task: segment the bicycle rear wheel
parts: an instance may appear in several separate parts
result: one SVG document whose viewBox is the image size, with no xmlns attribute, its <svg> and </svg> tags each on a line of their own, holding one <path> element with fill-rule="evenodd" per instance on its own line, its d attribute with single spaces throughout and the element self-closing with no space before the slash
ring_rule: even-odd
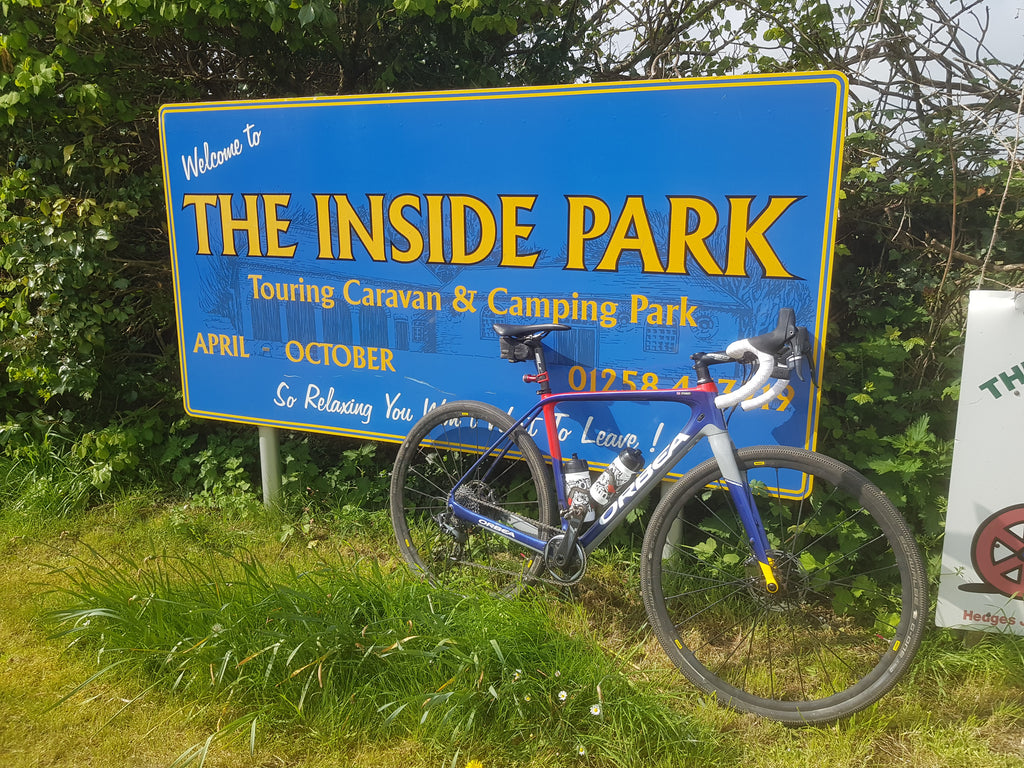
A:
<svg viewBox="0 0 1024 768">
<path fill-rule="evenodd" d="M 542 558 L 500 535 L 456 519 L 448 507 L 448 495 L 503 432 L 513 429 L 514 419 L 495 407 L 481 402 L 461 401 L 445 404 L 427 413 L 412 429 L 398 452 L 392 476 L 390 492 L 392 522 L 400 551 L 411 568 L 433 584 L 462 590 L 480 589 L 512 595 L 543 568 Z M 550 536 L 559 520 L 543 455 L 523 428 L 513 430 L 497 449 L 509 449 L 505 456 L 489 456 L 457 490 L 460 503 L 487 518 L 509 524 L 544 540 Z"/>
<path fill-rule="evenodd" d="M 776 445 L 739 450 L 739 467 L 745 471 L 768 535 L 781 590 L 768 594 L 715 459 L 703 463 L 678 481 L 655 510 L 642 547 L 641 587 L 648 616 L 667 655 L 691 682 L 733 708 L 789 723 L 823 723 L 853 714 L 875 702 L 895 685 L 910 663 L 920 643 L 928 610 L 926 578 L 921 556 L 905 522 L 881 491 L 855 470 L 820 454 Z"/>
</svg>

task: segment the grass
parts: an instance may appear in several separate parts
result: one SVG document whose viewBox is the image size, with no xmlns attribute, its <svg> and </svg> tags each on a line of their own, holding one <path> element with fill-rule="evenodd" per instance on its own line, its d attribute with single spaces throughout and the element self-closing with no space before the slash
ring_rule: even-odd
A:
<svg viewBox="0 0 1024 768">
<path fill-rule="evenodd" d="M 85 646 L 107 672 L 121 674 L 127 666 L 139 678 L 198 701 L 231 701 L 234 714 L 231 722 L 252 732 L 262 721 L 314 729 L 331 741 L 385 740 L 410 734 L 425 743 L 466 745 L 485 741 L 499 727 L 504 751 L 522 761 L 537 749 L 561 752 L 566 746 L 593 755 L 603 754 L 615 765 L 657 765 L 684 743 L 693 744 L 694 757 L 708 758 L 716 740 L 683 714 L 665 706 L 660 692 L 639 689 L 591 639 L 559 632 L 549 617 L 543 597 L 513 601 L 483 596 L 463 597 L 432 589 L 403 572 L 386 575 L 375 562 L 321 563 L 298 571 L 293 564 L 272 574 L 251 552 L 222 553 L 195 560 L 165 553 L 137 561 L 121 556 L 115 561 L 91 551 L 60 570 L 62 587 L 52 600 L 63 607 L 48 614 L 60 637 Z"/>
<path fill-rule="evenodd" d="M 514 600 L 451 596 L 414 581 L 398 561 L 384 512 L 269 512 L 249 500 L 212 505 L 166 500 L 145 491 L 72 513 L 48 514 L 36 504 L 4 504 L 0 518 L 0 757 L 4 766 L 292 766 L 464 766 L 473 758 L 488 766 L 729 766 L 755 762 L 760 766 L 1024 766 L 1024 641 L 990 636 L 969 645 L 948 632 L 932 630 L 908 678 L 877 706 L 829 727 L 794 729 L 723 710 L 676 675 L 644 625 L 633 554 L 608 552 L 594 560 L 584 583 L 567 595 L 546 590 Z"/>
</svg>

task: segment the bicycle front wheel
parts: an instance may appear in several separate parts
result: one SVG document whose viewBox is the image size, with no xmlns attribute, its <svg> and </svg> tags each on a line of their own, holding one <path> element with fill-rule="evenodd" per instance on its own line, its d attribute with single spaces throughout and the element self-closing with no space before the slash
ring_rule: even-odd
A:
<svg viewBox="0 0 1024 768">
<path fill-rule="evenodd" d="M 920 643 L 927 614 L 926 577 L 920 553 L 905 522 L 881 491 L 856 471 L 821 454 L 779 446 L 763 446 L 738 451 L 739 468 L 745 472 L 768 536 L 780 590 L 769 594 L 715 459 L 703 463 L 678 481 L 655 510 L 642 547 L 641 585 L 647 614 L 667 655 L 691 682 L 733 708 L 789 723 L 822 723 L 847 716 L 872 704 L 891 689 L 908 667 Z"/>
<path fill-rule="evenodd" d="M 546 540 L 559 520 L 543 455 L 523 427 L 513 429 L 515 422 L 509 415 L 491 405 L 470 401 L 450 402 L 431 411 L 415 424 L 399 451 L 393 471 L 390 492 L 392 522 L 400 551 L 412 570 L 436 585 L 462 590 L 480 589 L 510 595 L 541 571 L 544 559 L 499 534 L 455 518 L 448 506 L 448 497 L 460 479 L 466 478 L 455 492 L 459 502 L 485 518 L 501 522 Z M 474 469 L 475 464 L 505 431 L 509 435 Z"/>
</svg>

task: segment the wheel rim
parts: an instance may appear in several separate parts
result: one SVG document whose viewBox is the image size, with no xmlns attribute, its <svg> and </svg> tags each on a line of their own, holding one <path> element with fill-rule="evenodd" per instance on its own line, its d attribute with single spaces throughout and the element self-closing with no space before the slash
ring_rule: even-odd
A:
<svg viewBox="0 0 1024 768">
<path fill-rule="evenodd" d="M 899 563 L 882 526 L 861 503 L 856 490 L 819 473 L 813 480 L 813 493 L 803 500 L 779 498 L 768 491 L 781 472 L 792 473 L 792 462 L 771 459 L 746 468 L 770 539 L 782 588 L 776 596 L 768 595 L 750 567 L 749 552 L 740 549 L 745 539 L 727 493 L 718 487 L 705 487 L 684 498 L 678 522 L 661 526 L 660 557 L 653 565 L 654 608 L 672 630 L 662 644 L 690 679 L 742 709 L 794 712 L 793 720 L 813 717 L 807 713 L 844 705 L 872 688 L 889 687 L 887 667 L 906 633 L 909 586 L 902 583 Z M 789 480 L 782 487 L 797 487 Z"/>
<path fill-rule="evenodd" d="M 429 426 L 407 455 L 402 472 L 395 480 L 400 489 L 397 498 L 403 530 L 399 533 L 406 557 L 415 570 L 436 585 L 466 591 L 478 589 L 505 594 L 514 593 L 538 571 L 540 561 L 515 543 L 456 519 L 448 508 L 447 495 L 457 481 L 467 473 L 497 438 L 506 425 L 492 415 L 473 412 L 465 415 L 443 413 L 444 419 Z M 511 513 L 540 529 L 550 513 L 541 508 L 532 464 L 523 458 L 522 450 L 514 446 L 509 456 L 493 460 L 475 470 L 474 474 L 458 493 L 459 503 L 486 516 L 500 519 Z"/>
</svg>

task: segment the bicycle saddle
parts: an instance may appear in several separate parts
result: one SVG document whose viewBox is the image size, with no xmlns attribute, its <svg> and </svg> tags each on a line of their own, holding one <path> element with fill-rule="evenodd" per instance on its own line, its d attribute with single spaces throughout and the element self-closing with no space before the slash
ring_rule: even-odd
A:
<svg viewBox="0 0 1024 768">
<path fill-rule="evenodd" d="M 497 335 L 504 338 L 507 337 L 520 339 L 538 334 L 546 334 L 553 331 L 558 331 L 571 330 L 570 326 L 562 324 L 507 325 L 502 324 L 493 324 L 493 328 Z"/>
</svg>

